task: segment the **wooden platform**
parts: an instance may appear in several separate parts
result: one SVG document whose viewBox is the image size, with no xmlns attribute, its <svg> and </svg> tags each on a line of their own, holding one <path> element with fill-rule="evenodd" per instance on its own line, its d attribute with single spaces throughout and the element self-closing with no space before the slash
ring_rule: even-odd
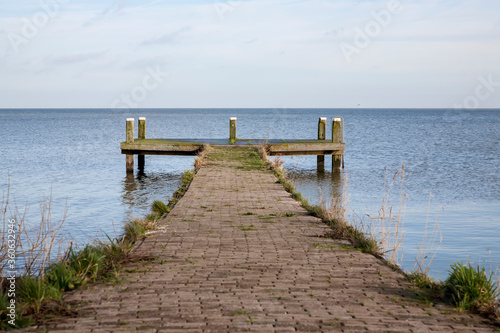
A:
<svg viewBox="0 0 500 333">
<path fill-rule="evenodd" d="M 126 124 L 126 140 L 120 144 L 121 153 L 126 155 L 126 167 L 127 173 L 134 173 L 134 155 L 138 155 L 138 166 L 140 170 L 144 170 L 145 155 L 198 155 L 207 145 L 224 148 L 247 148 L 253 146 L 257 147 L 262 145 L 266 146 L 269 155 L 273 156 L 280 155 L 286 156 L 295 155 L 317 155 L 318 169 L 324 169 L 325 155 L 332 155 L 332 170 L 340 170 L 343 166 L 343 158 L 345 147 L 343 136 L 343 118 L 332 118 L 332 139 L 326 139 L 327 117 L 319 118 L 318 127 L 318 140 L 306 140 L 294 139 L 287 140 L 249 139 L 238 139 L 236 133 L 236 124 L 237 118 L 231 116 L 229 124 L 229 139 L 168 139 L 146 138 L 146 118 L 140 116 L 138 126 L 138 137 L 134 137 L 134 118 L 128 118 Z"/>
<path fill-rule="evenodd" d="M 196 155 L 202 150 L 205 145 L 210 145 L 215 147 L 236 148 L 247 148 L 253 146 L 265 145 L 268 149 L 269 155 L 343 155 L 345 148 L 345 143 L 335 143 L 330 140 L 274 140 L 252 139 L 238 139 L 234 140 L 224 139 L 143 139 L 135 139 L 133 143 L 122 142 L 120 146 L 122 154 L 133 155 Z"/>
</svg>

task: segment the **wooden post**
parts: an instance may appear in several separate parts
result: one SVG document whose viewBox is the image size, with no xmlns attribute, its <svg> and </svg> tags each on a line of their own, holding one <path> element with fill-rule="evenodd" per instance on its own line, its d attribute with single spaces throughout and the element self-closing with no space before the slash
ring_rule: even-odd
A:
<svg viewBox="0 0 500 333">
<path fill-rule="evenodd" d="M 134 143 L 134 118 L 127 118 L 126 123 L 126 143 Z M 129 173 L 133 173 L 134 171 L 134 159 L 133 155 L 126 154 L 126 172 Z"/>
<path fill-rule="evenodd" d="M 144 117 L 139 117 L 138 132 L 138 139 L 145 139 L 146 137 L 146 118 Z M 144 172 L 145 160 L 145 155 L 138 154 L 138 168 L 139 172 Z"/>
<path fill-rule="evenodd" d="M 127 118 L 126 129 L 126 143 L 134 143 L 134 118 Z"/>
<path fill-rule="evenodd" d="M 326 128 L 327 118 L 321 117 L 320 119 L 319 117 L 318 128 L 318 140 L 326 140 Z M 318 171 L 324 171 L 325 163 L 325 156 L 323 155 L 318 155 L 317 158 L 317 167 Z"/>
<path fill-rule="evenodd" d="M 231 117 L 230 120 L 230 143 L 233 144 L 236 139 L 236 122 L 237 118 L 235 117 Z"/>
<path fill-rule="evenodd" d="M 143 173 L 144 172 L 145 162 L 145 155 L 143 155 L 139 154 L 138 157 L 138 168 L 139 172 Z"/>
<path fill-rule="evenodd" d="M 145 117 L 141 117 L 139 118 L 138 133 L 138 139 L 145 139 L 146 137 L 146 119 Z"/>
<path fill-rule="evenodd" d="M 132 155 L 127 154 L 126 157 L 126 172 L 129 173 L 133 173 L 134 171 L 134 156 Z"/>
<path fill-rule="evenodd" d="M 335 143 L 342 143 L 343 138 L 342 137 L 342 118 L 334 118 L 332 124 L 332 142 Z M 335 171 L 340 171 L 342 166 L 342 155 L 340 154 L 334 154 L 336 155 L 332 155 L 332 171 L 337 172 Z"/>
</svg>

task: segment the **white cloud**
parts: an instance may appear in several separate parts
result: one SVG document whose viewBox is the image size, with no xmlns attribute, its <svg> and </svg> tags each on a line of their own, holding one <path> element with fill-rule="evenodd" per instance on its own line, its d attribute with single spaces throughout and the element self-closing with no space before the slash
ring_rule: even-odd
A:
<svg viewBox="0 0 500 333">
<path fill-rule="evenodd" d="M 173 32 L 167 33 L 159 37 L 154 37 L 147 40 L 141 42 L 140 45 L 144 46 L 149 45 L 160 44 L 173 44 L 177 43 L 181 39 L 182 35 L 189 31 L 191 29 L 188 27 L 183 27 Z"/>
</svg>

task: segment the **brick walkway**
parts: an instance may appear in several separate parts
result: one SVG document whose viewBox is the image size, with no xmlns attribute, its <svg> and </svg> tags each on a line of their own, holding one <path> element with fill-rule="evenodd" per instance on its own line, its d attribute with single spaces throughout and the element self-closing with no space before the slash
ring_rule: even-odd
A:
<svg viewBox="0 0 500 333">
<path fill-rule="evenodd" d="M 249 171 L 236 164 L 229 166 L 223 162 L 215 162 L 199 171 L 187 193 L 163 223 L 161 231 L 146 240 L 135 256 L 143 260 L 124 266 L 121 275 L 122 283 L 115 285 L 95 285 L 86 290 L 74 291 L 65 298 L 70 303 L 81 303 L 78 318 L 68 319 L 54 328 L 71 332 L 128 332 L 137 330 L 147 332 L 428 332 L 491 332 L 495 329 L 478 316 L 457 313 L 453 308 L 442 305 L 427 306 L 415 300 L 416 295 L 401 275 L 393 271 L 373 256 L 345 248 L 340 242 L 320 237 L 328 228 L 314 217 L 308 216 L 304 210 L 282 187 L 271 173 L 260 171 Z"/>
</svg>

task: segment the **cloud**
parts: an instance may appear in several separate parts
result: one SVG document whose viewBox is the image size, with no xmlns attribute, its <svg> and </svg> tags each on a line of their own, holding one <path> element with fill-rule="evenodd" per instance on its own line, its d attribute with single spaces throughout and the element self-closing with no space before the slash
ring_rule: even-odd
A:
<svg viewBox="0 0 500 333">
<path fill-rule="evenodd" d="M 154 38 L 141 42 L 140 45 L 144 46 L 148 45 L 165 44 L 174 44 L 178 42 L 180 38 L 181 34 L 182 35 L 191 29 L 190 27 L 183 27 L 171 33 L 168 33 L 160 37 Z"/>
<path fill-rule="evenodd" d="M 106 20 L 121 13 L 123 10 L 127 5 L 127 0 L 117 0 L 98 14 L 88 21 L 83 24 L 83 26 L 87 27 L 92 25 L 100 21 Z"/>
<path fill-rule="evenodd" d="M 244 41 L 244 43 L 249 44 L 255 43 L 259 41 L 259 38 L 255 38 L 251 39 Z"/>
<path fill-rule="evenodd" d="M 77 53 L 73 54 L 58 56 L 51 56 L 53 55 L 48 56 L 44 59 L 44 63 L 50 66 L 55 66 L 71 64 L 85 62 L 96 59 L 100 58 L 106 54 L 107 50 L 97 52 Z"/>
<path fill-rule="evenodd" d="M 149 66 L 152 67 L 159 66 L 163 67 L 168 64 L 167 60 L 167 56 L 154 56 L 156 57 L 151 57 L 141 58 L 129 63 L 122 67 L 125 69 L 139 69 L 143 70 L 145 68 Z"/>
</svg>

